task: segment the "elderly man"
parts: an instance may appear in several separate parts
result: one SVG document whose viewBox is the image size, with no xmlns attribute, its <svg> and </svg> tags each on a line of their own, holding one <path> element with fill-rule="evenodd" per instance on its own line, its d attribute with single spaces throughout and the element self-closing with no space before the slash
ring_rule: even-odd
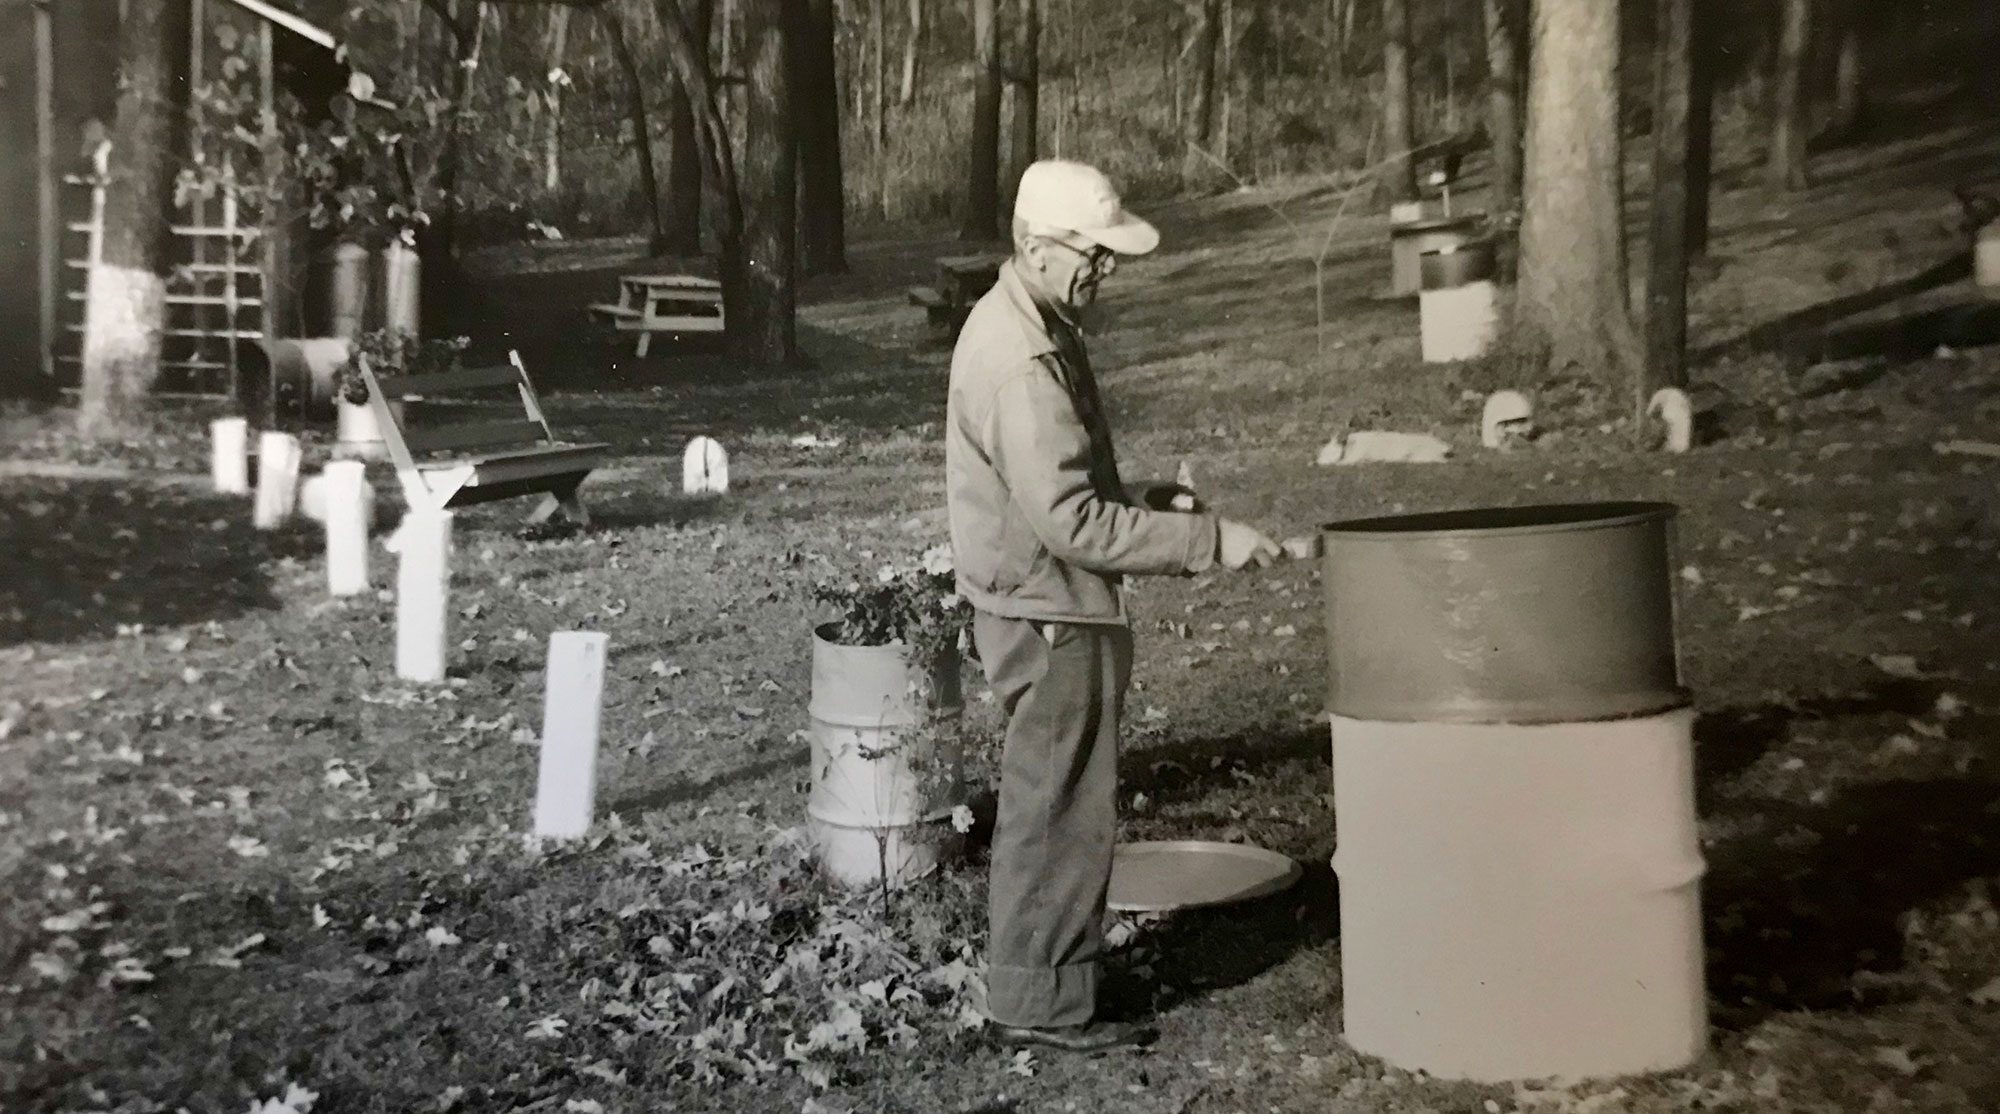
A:
<svg viewBox="0 0 2000 1114">
<path fill-rule="evenodd" d="M 1122 255 L 1144 255 L 1159 243 L 1155 228 L 1126 210 L 1106 176 L 1083 163 L 1047 160 L 1030 165 L 1020 181 L 1013 221 L 1014 254 L 964 324 L 951 363 L 946 439 L 947 489 L 958 587 L 975 608 L 974 637 L 986 674 L 1007 715 L 998 819 L 991 856 L 987 1007 L 1002 1042 L 1087 1052 L 1143 1044 L 1153 1035 L 1142 1026 L 1098 1015 L 1098 986 L 1103 920 L 1115 838 L 1117 736 L 1133 648 L 1120 579 L 1131 574 L 1180 575 L 1271 563 L 1281 551 L 1270 538 L 1248 526 L 1204 513 L 1172 511 L 1174 496 L 1193 494 L 1166 483 L 1131 491 L 1123 483 L 1077 319 Z"/>
</svg>

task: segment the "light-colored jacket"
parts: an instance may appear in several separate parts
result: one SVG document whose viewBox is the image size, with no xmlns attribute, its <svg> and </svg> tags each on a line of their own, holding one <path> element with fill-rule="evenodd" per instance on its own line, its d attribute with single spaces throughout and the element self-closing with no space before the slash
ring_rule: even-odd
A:
<svg viewBox="0 0 2000 1114">
<path fill-rule="evenodd" d="M 958 589 L 974 606 L 991 614 L 1028 619 L 1102 623 L 1126 622 L 1119 584 L 1124 574 L 1183 574 L 1204 571 L 1216 562 L 1219 522 L 1211 515 L 1154 511 L 1132 504 L 1121 481 L 1094 379 L 1080 340 L 1069 326 L 1036 306 L 1012 260 L 1001 266 L 997 284 L 975 305 L 958 338 L 951 364 L 946 431 L 947 494 Z"/>
</svg>

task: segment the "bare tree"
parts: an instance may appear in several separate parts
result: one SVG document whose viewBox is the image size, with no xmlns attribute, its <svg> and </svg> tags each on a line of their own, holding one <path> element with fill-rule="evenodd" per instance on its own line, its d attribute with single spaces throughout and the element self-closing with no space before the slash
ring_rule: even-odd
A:
<svg viewBox="0 0 2000 1114">
<path fill-rule="evenodd" d="M 1383 123 L 1387 153 L 1378 187 L 1383 199 L 1390 201 L 1407 201 L 1418 197 L 1411 154 L 1415 144 L 1410 91 L 1410 26 L 1408 0 L 1382 0 L 1384 58 Z"/>
<path fill-rule="evenodd" d="M 146 404 L 148 394 L 158 375 L 166 313 L 166 286 L 172 246 L 171 222 L 178 157 L 188 137 L 190 6 L 184 1 L 133 5 L 120 27 L 120 83 L 101 237 L 101 253 L 88 274 L 78 430 L 86 437 L 114 434 L 129 425 Z"/>
<path fill-rule="evenodd" d="M 792 65 L 786 42 L 789 30 L 807 24 L 806 0 L 743 0 L 745 71 L 748 85 L 741 201 L 744 218 L 744 277 L 749 295 L 730 331 L 734 354 L 767 365 L 796 363 L 796 281 L 797 141 L 793 133 Z"/>
<path fill-rule="evenodd" d="M 473 2 L 469 18 L 461 15 L 461 5 L 455 0 L 423 0 L 447 31 L 452 44 L 452 65 L 448 84 L 449 118 L 445 129 L 437 172 L 437 192 L 443 205 L 430 226 L 426 255 L 433 265 L 425 269 L 425 286 L 435 289 L 444 272 L 444 264 L 456 251 L 457 186 L 464 125 L 469 114 L 475 75 L 483 48 L 487 8 L 484 0 Z"/>
<path fill-rule="evenodd" d="M 902 57 L 899 104 L 906 108 L 914 102 L 919 72 L 919 60 L 925 25 L 924 14 L 924 0 L 908 0 L 908 33 L 905 39 Z"/>
<path fill-rule="evenodd" d="M 1206 172 L 1214 135 L 1215 92 L 1220 15 L 1220 0 L 1187 0 L 1185 7 L 1185 40 L 1181 53 L 1183 73 L 1190 80 L 1186 105 L 1182 118 L 1182 154 L 1181 177 L 1183 188 L 1192 188 Z"/>
<path fill-rule="evenodd" d="M 1810 40 L 1812 0 L 1783 0 L 1778 49 L 1775 55 L 1774 90 L 1772 99 L 1771 144 L 1766 165 L 1767 179 L 1771 187 L 1778 190 L 1802 190 L 1807 184 L 1806 166 L 1807 114 L 1809 103 L 1805 83 L 1805 71 Z"/>
<path fill-rule="evenodd" d="M 1492 155 L 1490 211 L 1496 214 L 1512 213 L 1519 209 L 1521 185 L 1519 40 L 1523 7 L 1519 0 L 1483 0 L 1489 79 L 1487 126 Z"/>
<path fill-rule="evenodd" d="M 1001 94 L 996 0 L 972 0 L 974 44 L 977 70 L 967 169 L 965 210 L 960 235 L 963 240 L 982 241 L 994 239 L 999 223 L 998 174 L 999 117 Z"/>
<path fill-rule="evenodd" d="M 792 98 L 799 178 L 800 269 L 807 275 L 844 273 L 848 268 L 845 256 L 845 209 L 840 128 L 840 111 L 835 52 L 836 22 L 833 0 L 804 0 L 798 6 L 804 21 L 791 35 L 797 76 Z"/>
<path fill-rule="evenodd" d="M 1639 394 L 1642 401 L 1659 388 L 1686 386 L 1688 197 L 1689 95 L 1691 63 L 1691 0 L 1658 0 L 1656 61 L 1654 89 L 1654 131 L 1647 296 L 1645 373 Z"/>
<path fill-rule="evenodd" d="M 632 128 L 641 189 L 650 222 L 648 253 L 658 255 L 667 249 L 668 240 L 653 161 L 650 123 L 645 103 L 643 83 L 626 35 L 623 14 L 615 1 L 597 5 L 596 11 L 603 23 L 617 63 L 625 79 L 628 118 Z"/>
<path fill-rule="evenodd" d="M 1861 0 L 1838 0 L 1832 6 L 1836 45 L 1833 61 L 1833 111 L 1826 130 L 1828 137 L 1837 143 L 1851 139 L 1862 124 L 1865 110 L 1862 46 L 1864 30 L 1862 23 L 1866 9 Z"/>
<path fill-rule="evenodd" d="M 1549 371 L 1590 377 L 1611 388 L 1635 384 L 1642 358 L 1630 311 L 1621 208 L 1622 184 L 1618 104 L 1620 17 L 1618 5 L 1596 0 L 1534 0 L 1524 168 L 1524 206 L 1515 325 L 1529 350 L 1546 350 Z"/>
<path fill-rule="evenodd" d="M 706 39 L 696 39 L 694 23 L 677 8 L 662 5 L 658 14 L 670 61 L 687 92 L 695 119 L 695 136 L 706 179 L 714 189 L 713 222 L 727 331 L 732 347 L 740 346 L 742 327 L 756 316 L 749 303 L 759 294 L 748 282 L 744 262 L 743 208 L 730 136 L 723 114 L 722 93 L 710 65 Z M 790 257 L 789 236 L 785 252 Z"/>
<path fill-rule="evenodd" d="M 1040 44 L 1040 0 L 1017 0 L 1013 44 L 1012 85 L 1013 95 L 1010 128 L 1010 155 L 1007 174 L 1006 203 L 1010 206 L 1021 175 L 1037 156 L 1039 120 Z"/>
<path fill-rule="evenodd" d="M 887 155 L 888 149 L 886 62 L 886 7 L 890 0 L 871 0 L 869 34 L 870 80 L 867 84 L 870 92 L 871 127 L 878 193 L 881 210 L 886 218 L 889 211 L 890 166 Z"/>
</svg>

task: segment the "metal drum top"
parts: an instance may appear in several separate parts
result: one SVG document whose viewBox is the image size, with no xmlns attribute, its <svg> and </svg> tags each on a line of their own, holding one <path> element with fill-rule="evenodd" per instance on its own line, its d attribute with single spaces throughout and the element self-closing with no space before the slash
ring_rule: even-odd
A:
<svg viewBox="0 0 2000 1114">
<path fill-rule="evenodd" d="M 1685 704 L 1674 643 L 1669 529 L 1677 508 L 1665 503 L 1607 502 L 1468 509 L 1357 520 L 1326 525 L 1324 569 L 1332 712 L 1353 719 L 1411 722 L 1544 723 L 1617 718 L 1657 712 Z"/>
</svg>

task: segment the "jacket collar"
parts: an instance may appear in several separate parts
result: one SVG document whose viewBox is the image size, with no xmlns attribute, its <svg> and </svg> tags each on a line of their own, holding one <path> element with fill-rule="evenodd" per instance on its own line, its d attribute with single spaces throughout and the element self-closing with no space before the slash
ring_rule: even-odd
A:
<svg viewBox="0 0 2000 1114">
<path fill-rule="evenodd" d="M 1051 353 L 1059 353 L 1060 346 L 1052 335 L 1042 307 L 1035 300 L 1018 270 L 1020 262 L 1017 256 L 1010 257 L 1000 269 L 997 285 L 1013 317 L 1030 343 L 1030 356 L 1037 357 Z"/>
</svg>

